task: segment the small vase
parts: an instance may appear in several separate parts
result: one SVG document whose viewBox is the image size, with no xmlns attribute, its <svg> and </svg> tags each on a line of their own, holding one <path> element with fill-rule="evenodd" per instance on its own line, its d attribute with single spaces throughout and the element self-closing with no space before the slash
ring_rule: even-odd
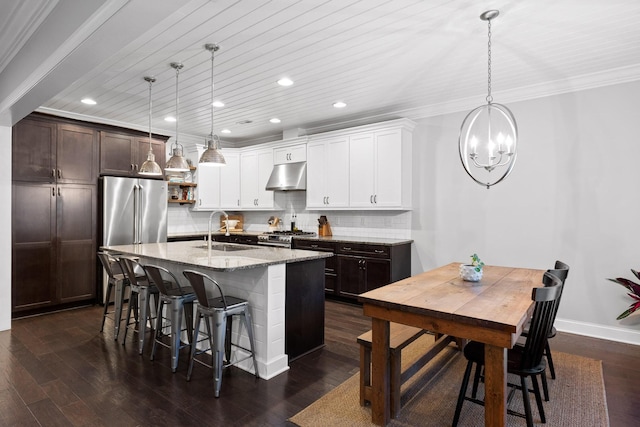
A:
<svg viewBox="0 0 640 427">
<path fill-rule="evenodd" d="M 465 281 L 476 282 L 481 280 L 483 272 L 482 268 L 478 271 L 476 271 L 476 267 L 472 265 L 468 264 L 461 264 L 459 271 L 460 277 Z"/>
</svg>

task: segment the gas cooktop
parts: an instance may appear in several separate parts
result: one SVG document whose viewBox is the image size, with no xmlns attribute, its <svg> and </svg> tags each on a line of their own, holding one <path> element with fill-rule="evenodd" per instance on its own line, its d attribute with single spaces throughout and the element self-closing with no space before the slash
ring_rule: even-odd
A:
<svg viewBox="0 0 640 427">
<path fill-rule="evenodd" d="M 312 236 L 316 234 L 315 232 L 305 232 L 301 230 L 292 231 L 290 230 L 279 230 L 277 231 L 272 231 L 263 233 L 266 234 L 272 235 L 289 236 Z"/>
</svg>

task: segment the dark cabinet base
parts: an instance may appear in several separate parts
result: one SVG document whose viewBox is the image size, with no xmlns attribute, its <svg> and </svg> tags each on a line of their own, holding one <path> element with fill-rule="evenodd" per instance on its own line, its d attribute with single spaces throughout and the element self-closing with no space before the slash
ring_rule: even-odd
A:
<svg viewBox="0 0 640 427">
<path fill-rule="evenodd" d="M 318 259 L 313 261 L 290 263 L 286 265 L 285 324 L 285 351 L 291 361 L 323 346 L 324 342 L 324 316 L 325 312 L 324 277 L 325 259 Z"/>
</svg>

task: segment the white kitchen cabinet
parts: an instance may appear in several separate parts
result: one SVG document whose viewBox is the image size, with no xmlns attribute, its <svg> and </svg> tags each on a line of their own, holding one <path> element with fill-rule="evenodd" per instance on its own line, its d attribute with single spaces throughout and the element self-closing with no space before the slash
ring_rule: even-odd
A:
<svg viewBox="0 0 640 427">
<path fill-rule="evenodd" d="M 273 191 L 264 190 L 273 169 L 273 148 L 268 149 L 248 150 L 241 152 L 240 159 L 240 169 L 241 173 L 240 184 L 240 203 L 242 209 L 272 209 L 274 206 L 274 198 Z"/>
<path fill-rule="evenodd" d="M 224 209 L 238 209 L 240 206 L 240 153 L 225 153 L 226 166 L 221 168 L 220 169 L 220 207 Z"/>
<path fill-rule="evenodd" d="M 400 128 L 390 128 L 377 131 L 350 135 L 349 162 L 349 206 L 353 208 L 383 209 L 394 208 L 409 208 L 411 203 L 410 184 L 411 156 L 410 136 L 407 131 Z"/>
<path fill-rule="evenodd" d="M 198 186 L 197 188 L 198 196 L 196 207 L 197 210 L 229 209 L 238 208 L 240 204 L 240 158 L 239 153 L 229 152 L 225 150 L 224 154 L 226 162 L 226 166 L 207 166 L 200 163 L 196 174 Z"/>
<path fill-rule="evenodd" d="M 276 164 L 292 163 L 306 161 L 307 159 L 307 151 L 306 144 L 302 144 L 292 145 L 278 148 L 274 148 L 274 159 L 273 163 Z"/>
<path fill-rule="evenodd" d="M 348 185 L 349 173 L 349 136 L 338 136 L 307 143 L 307 208 L 326 209 L 347 208 L 349 204 L 349 189 Z"/>
</svg>

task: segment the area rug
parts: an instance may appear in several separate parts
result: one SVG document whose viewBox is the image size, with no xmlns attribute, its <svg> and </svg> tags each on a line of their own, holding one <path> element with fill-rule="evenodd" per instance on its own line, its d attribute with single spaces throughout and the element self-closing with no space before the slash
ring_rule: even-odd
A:
<svg viewBox="0 0 640 427">
<path fill-rule="evenodd" d="M 601 361 L 554 351 L 553 355 L 557 378 L 548 380 L 549 385 L 550 401 L 544 403 L 547 424 L 541 424 L 533 394 L 531 394 L 534 423 L 544 426 L 608 426 L 609 424 Z M 450 426 L 455 412 L 455 406 L 466 364 L 466 358 L 451 344 L 402 386 L 402 408 L 399 414 L 389 425 L 394 426 Z M 359 403 L 359 372 L 349 379 L 288 420 L 299 427 L 332 426 L 372 426 L 370 406 L 361 407 Z M 465 401 L 458 426 L 484 426 L 484 407 Z M 433 340 L 432 336 L 426 334 L 403 350 L 403 365 L 410 363 L 424 353 Z M 521 391 L 516 391 L 509 405 L 509 409 L 524 413 Z M 507 426 L 526 426 L 526 420 L 509 414 L 507 420 Z M 477 396 L 482 399 L 483 388 L 481 384 Z M 518 378 L 510 378 L 509 382 L 518 382 Z"/>
</svg>

